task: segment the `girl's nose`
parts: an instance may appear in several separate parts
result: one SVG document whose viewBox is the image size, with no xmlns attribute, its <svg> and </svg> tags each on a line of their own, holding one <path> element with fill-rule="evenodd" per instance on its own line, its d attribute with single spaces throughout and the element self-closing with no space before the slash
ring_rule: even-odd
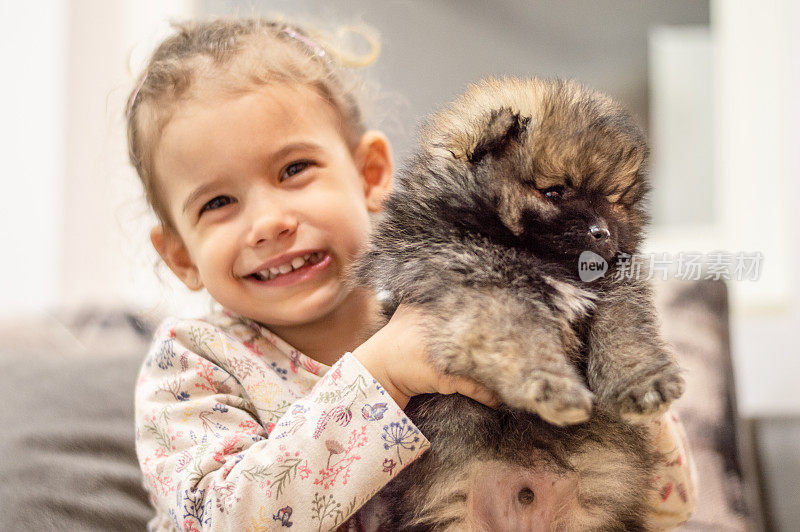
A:
<svg viewBox="0 0 800 532">
<path fill-rule="evenodd" d="M 280 208 L 273 204 L 268 206 L 263 204 L 254 209 L 247 238 L 247 244 L 253 247 L 259 246 L 273 240 L 288 236 L 295 232 L 298 224 L 296 217 L 285 210 Z"/>
</svg>

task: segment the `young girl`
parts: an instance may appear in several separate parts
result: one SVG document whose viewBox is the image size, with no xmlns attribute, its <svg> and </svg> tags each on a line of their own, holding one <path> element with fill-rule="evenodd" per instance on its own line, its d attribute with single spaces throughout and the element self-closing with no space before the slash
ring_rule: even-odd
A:
<svg viewBox="0 0 800 532">
<path fill-rule="evenodd" d="M 461 393 L 490 406 L 496 404 L 493 394 L 472 380 L 441 375 L 428 362 L 416 310 L 402 304 L 389 322 L 373 334 L 379 303 L 375 294 L 345 285 L 345 271 L 369 236 L 370 214 L 378 211 L 391 185 L 392 167 L 389 142 L 382 133 L 366 130 L 337 56 L 294 25 L 259 20 L 222 20 L 183 24 L 157 48 L 130 99 L 127 111 L 130 156 L 160 223 L 151 232 L 151 242 L 170 269 L 192 290 L 206 289 L 220 308 L 202 320 L 168 319 L 161 326 L 141 371 L 136 390 L 137 453 L 151 500 L 157 510 L 150 529 L 271 529 L 328 530 L 344 524 L 404 467 L 428 449 L 429 443 L 402 411 L 411 396 L 423 393 Z M 658 481 L 671 487 L 653 502 L 654 523 L 669 528 L 687 519 L 694 499 L 689 466 L 678 422 L 668 415 L 654 425 L 654 438 L 671 463 L 662 465 Z M 367 528 L 375 527 L 367 507 L 356 515 Z"/>
</svg>

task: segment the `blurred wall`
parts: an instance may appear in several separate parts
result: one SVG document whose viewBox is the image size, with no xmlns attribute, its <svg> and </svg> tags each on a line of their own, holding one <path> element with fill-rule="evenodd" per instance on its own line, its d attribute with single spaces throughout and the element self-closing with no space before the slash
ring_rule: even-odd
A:
<svg viewBox="0 0 800 532">
<path fill-rule="evenodd" d="M 4 69 L 4 82 L 0 84 L 0 144 L 2 151 L 4 200 L 0 209 L 0 247 L 3 259 L 0 268 L 0 317 L 34 310 L 53 304 L 60 284 L 55 265 L 60 263 L 59 233 L 64 171 L 64 131 L 67 98 L 63 90 L 67 72 L 64 42 L 67 34 L 67 0 L 56 0 L 45 10 L 33 3 L 0 3 L 0 33 L 2 40 L 0 59 Z M 24 24 L 20 22 L 36 20 L 36 24 Z"/>
<path fill-rule="evenodd" d="M 400 124 L 388 123 L 390 135 L 400 160 L 412 145 L 418 120 L 453 98 L 470 82 L 487 75 L 554 76 L 578 79 L 610 94 L 628 105 L 643 124 L 647 125 L 648 109 L 647 40 L 649 28 L 656 25 L 709 25 L 709 1 L 687 0 L 655 1 L 601 0 L 589 2 L 582 0 L 501 0 L 488 2 L 480 0 L 393 0 L 378 2 L 367 0 L 254 0 L 246 3 L 222 0 L 201 0 L 199 7 L 202 12 L 214 15 L 282 14 L 330 26 L 362 21 L 379 30 L 383 44 L 382 56 L 366 71 L 386 91 L 399 95 L 394 101 Z"/>
</svg>

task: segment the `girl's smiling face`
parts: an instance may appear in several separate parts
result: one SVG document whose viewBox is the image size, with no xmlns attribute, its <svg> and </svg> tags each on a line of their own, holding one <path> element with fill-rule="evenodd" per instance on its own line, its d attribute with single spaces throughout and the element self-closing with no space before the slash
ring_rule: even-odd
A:
<svg viewBox="0 0 800 532">
<path fill-rule="evenodd" d="M 152 242 L 171 269 L 192 289 L 206 288 L 215 300 L 232 311 L 268 325 L 291 326 L 319 320 L 340 306 L 351 295 L 343 280 L 345 270 L 369 237 L 369 211 L 378 211 L 391 182 L 391 161 L 387 139 L 377 132 L 367 132 L 353 151 L 342 136 L 339 115 L 317 92 L 307 87 L 275 84 L 232 97 L 200 97 L 181 104 L 164 129 L 155 156 L 158 193 L 166 208 L 175 231 L 156 226 L 151 233 Z M 293 258 L 320 251 L 322 259 L 313 256 L 298 271 L 269 279 L 269 267 L 287 269 Z"/>
</svg>

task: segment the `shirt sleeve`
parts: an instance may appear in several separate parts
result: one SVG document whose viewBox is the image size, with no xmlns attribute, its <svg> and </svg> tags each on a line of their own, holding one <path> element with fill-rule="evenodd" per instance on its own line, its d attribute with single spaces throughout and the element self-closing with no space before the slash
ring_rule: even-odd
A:
<svg viewBox="0 0 800 532">
<path fill-rule="evenodd" d="M 674 410 L 668 410 L 648 427 L 659 455 L 656 471 L 653 480 L 654 486 L 649 503 L 651 509 L 649 529 L 661 531 L 673 529 L 687 522 L 694 509 L 697 478 L 696 468 L 690 454 L 684 428 Z"/>
<path fill-rule="evenodd" d="M 136 422 L 137 454 L 151 501 L 156 507 L 162 524 L 151 524 L 153 528 L 170 525 L 182 530 L 259 530 L 292 527 L 296 530 L 329 530 L 343 523 L 408 464 L 429 448 L 429 442 L 351 352 L 343 355 L 304 397 L 294 398 L 282 416 L 267 429 L 260 423 L 253 397 L 216 359 L 188 347 L 197 344 L 173 328 L 156 340 L 143 365 L 136 387 Z M 266 387 L 274 393 L 277 387 Z"/>
</svg>

